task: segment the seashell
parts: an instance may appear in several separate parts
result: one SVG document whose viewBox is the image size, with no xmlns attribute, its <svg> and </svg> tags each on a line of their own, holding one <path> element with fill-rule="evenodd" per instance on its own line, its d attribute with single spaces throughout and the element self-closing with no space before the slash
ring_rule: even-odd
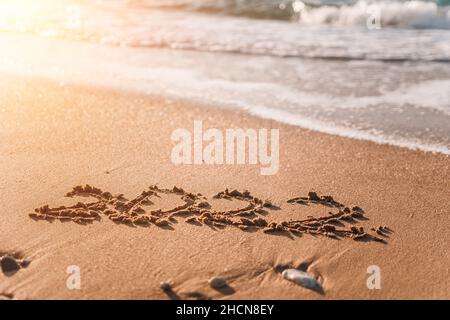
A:
<svg viewBox="0 0 450 320">
<path fill-rule="evenodd" d="M 316 290 L 320 290 L 322 289 L 320 283 L 314 277 L 307 273 L 296 269 L 287 269 L 282 272 L 282 274 L 283 278 L 287 280 L 292 281 L 301 286 L 310 289 Z"/>
</svg>

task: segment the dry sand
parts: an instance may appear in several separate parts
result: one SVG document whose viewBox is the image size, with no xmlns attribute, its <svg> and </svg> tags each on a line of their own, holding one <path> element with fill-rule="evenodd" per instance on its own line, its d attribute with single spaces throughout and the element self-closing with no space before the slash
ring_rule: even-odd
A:
<svg viewBox="0 0 450 320">
<path fill-rule="evenodd" d="M 2 75 L 0 82 L 0 200 L 2 207 L 0 218 L 0 255 L 13 255 L 19 259 L 31 259 L 30 266 L 9 274 L 0 274 L 0 296 L 7 299 L 131 299 L 205 298 L 220 299 L 385 299 L 450 298 L 449 250 L 450 202 L 450 163 L 448 157 L 322 134 L 251 117 L 244 114 L 155 97 L 96 89 L 64 86 L 43 80 Z M 170 160 L 172 130 L 180 127 L 191 128 L 194 120 L 203 120 L 205 126 L 220 128 L 280 128 L 280 172 L 273 176 L 261 176 L 258 166 L 246 165 L 222 166 L 175 166 Z M 337 220 L 336 228 L 355 232 L 332 232 L 326 237 L 321 221 L 308 230 L 309 221 L 293 224 L 288 221 L 330 216 L 328 212 L 339 212 L 339 205 L 307 200 L 304 204 L 288 203 L 289 199 L 306 196 L 311 191 L 332 196 L 334 200 L 349 207 L 360 206 L 364 211 L 363 217 L 354 217 L 353 221 Z M 98 197 L 64 197 L 73 187 L 87 184 L 132 200 L 153 185 L 169 189 L 175 186 L 205 197 L 194 197 L 194 204 L 184 195 L 190 205 L 185 216 L 170 217 L 169 209 L 185 204 L 177 192 L 155 190 L 144 195 L 154 203 L 112 202 L 109 194 L 100 195 L 98 190 L 76 188 L 74 195 L 89 193 Z M 315 276 L 321 284 L 323 292 L 310 290 L 283 279 L 279 271 L 287 267 L 297 267 Z M 258 200 L 244 199 L 238 195 L 229 199 L 213 199 L 214 195 L 227 189 L 248 190 L 255 198 L 267 199 L 280 208 L 262 208 Z M 367 269 L 371 264 L 381 267 L 381 290 L 369 290 L 366 285 Z M 81 290 L 68 290 L 66 268 L 72 265 L 80 266 Z M 242 214 L 260 218 L 261 227 L 241 227 L 249 222 L 236 215 L 251 202 L 259 211 Z M 45 208 L 30 218 L 35 209 L 47 205 L 51 208 L 97 201 L 88 208 L 50 210 Z M 229 286 L 226 291 L 210 288 L 208 280 L 216 275 L 225 278 Z M 360 228 L 384 241 L 375 241 L 369 236 L 358 241 L 354 239 Z M 153 222 L 118 219 L 118 212 L 134 219 L 138 216 L 148 216 Z M 201 215 L 200 201 L 211 203 L 211 216 Z M 278 223 L 279 231 L 267 232 L 262 221 Z M 169 295 L 160 288 L 160 282 L 169 282 L 173 289 Z M 391 230 L 378 234 L 370 229 L 385 225 Z M 131 213 L 139 206 L 147 213 Z M 217 223 L 222 216 L 229 217 L 221 223 Z"/>
</svg>

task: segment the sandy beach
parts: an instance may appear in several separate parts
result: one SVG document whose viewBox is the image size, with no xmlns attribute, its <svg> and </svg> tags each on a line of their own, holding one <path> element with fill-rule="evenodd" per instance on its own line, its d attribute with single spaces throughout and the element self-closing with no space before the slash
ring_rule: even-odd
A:
<svg viewBox="0 0 450 320">
<path fill-rule="evenodd" d="M 38 78 L 2 74 L 0 81 L 0 201 L 3 207 L 0 217 L 0 254 L 29 260 L 29 265 L 13 273 L 0 273 L 0 297 L 7 299 L 414 299 L 450 299 L 449 251 L 450 169 L 448 156 L 423 152 L 324 134 L 253 117 L 237 111 L 228 111 L 186 101 L 87 86 L 75 86 Z M 280 133 L 280 167 L 277 175 L 263 176 L 255 165 L 175 165 L 170 160 L 172 131 L 178 128 L 191 129 L 195 120 L 201 120 L 206 128 L 278 128 Z M 284 279 L 280 272 L 289 267 L 306 271 L 319 281 L 322 292 L 310 290 Z M 381 290 L 368 290 L 368 266 L 379 266 L 381 273 Z M 68 266 L 80 267 L 81 290 L 68 290 Z M 113 209 L 110 213 L 103 206 L 112 203 L 117 207 L 120 198 L 130 220 L 123 221 Z M 226 290 L 214 290 L 207 281 L 213 277 L 223 277 L 228 283 Z M 249 203 L 257 208 L 250 220 L 259 218 L 260 224 L 243 220 Z M 351 209 L 330 222 L 330 213 L 340 212 L 345 206 Z M 233 217 L 221 223 L 217 211 Z M 161 289 L 161 282 L 171 283 L 170 293 Z M 189 208 L 187 213 L 175 214 L 177 207 Z M 151 196 L 144 204 L 138 195 Z M 357 237 L 362 229 L 371 236 Z M 79 202 L 95 205 L 80 205 L 67 209 Z M 148 219 L 135 220 L 146 215 Z"/>
<path fill-rule="evenodd" d="M 313 0 L 168 0 L 98 1 L 66 0 L 1 0 L 0 5 L 0 251 L 0 300 L 183 300 L 178 302 L 144 304 L 147 310 L 166 305 L 190 306 L 185 300 L 235 300 L 244 308 L 276 306 L 276 300 L 351 300 L 450 299 L 450 2 L 446 0 Z M 296 301 L 291 307 L 302 312 Z M 200 310 L 211 304 L 200 302 Z M 260 302 L 241 303 L 248 299 Z"/>
</svg>

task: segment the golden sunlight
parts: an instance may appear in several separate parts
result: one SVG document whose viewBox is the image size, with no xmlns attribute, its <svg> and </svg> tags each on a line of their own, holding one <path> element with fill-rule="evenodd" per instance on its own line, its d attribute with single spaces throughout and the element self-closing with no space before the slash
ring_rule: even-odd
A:
<svg viewBox="0 0 450 320">
<path fill-rule="evenodd" d="M 4 0 L 0 2 L 0 31 L 31 32 L 49 36 L 57 34 L 66 29 L 79 29 L 80 7 L 75 5 L 73 1 L 61 1 L 45 0 L 41 1 L 25 0 Z"/>
</svg>

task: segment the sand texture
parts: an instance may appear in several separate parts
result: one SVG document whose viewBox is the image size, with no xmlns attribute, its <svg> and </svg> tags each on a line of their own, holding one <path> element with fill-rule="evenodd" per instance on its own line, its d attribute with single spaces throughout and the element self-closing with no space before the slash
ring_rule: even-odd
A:
<svg viewBox="0 0 450 320">
<path fill-rule="evenodd" d="M 89 87 L 76 87 L 39 79 L 3 75 L 0 79 L 0 203 L 0 256 L 12 256 L 20 266 L 11 272 L 0 272 L 0 297 L 6 299 L 351 299 L 450 299 L 449 245 L 450 209 L 450 162 L 447 156 L 422 152 L 327 135 L 231 111 L 162 98 Z M 175 165 L 170 160 L 171 132 L 178 128 L 192 129 L 193 120 L 201 120 L 207 128 L 278 128 L 280 132 L 280 169 L 277 175 L 263 176 L 256 165 Z M 281 272 L 293 267 L 315 277 L 321 290 L 312 290 L 285 279 Z M 381 269 L 381 290 L 368 290 L 367 285 L 367 268 L 373 264 Z M 67 267 L 76 265 L 80 268 L 81 290 L 67 289 Z"/>
</svg>

